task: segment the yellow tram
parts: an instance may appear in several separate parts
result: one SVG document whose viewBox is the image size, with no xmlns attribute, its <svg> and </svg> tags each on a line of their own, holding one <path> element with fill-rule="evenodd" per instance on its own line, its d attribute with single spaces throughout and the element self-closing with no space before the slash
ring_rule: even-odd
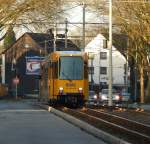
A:
<svg viewBox="0 0 150 144">
<path fill-rule="evenodd" d="M 83 105 L 84 103 L 88 98 L 88 57 L 86 53 L 78 51 L 57 51 L 52 53 L 42 62 L 41 66 L 41 70 L 40 91 L 40 97 L 48 99 L 48 100 L 51 105 L 59 103 L 67 105 Z"/>
</svg>

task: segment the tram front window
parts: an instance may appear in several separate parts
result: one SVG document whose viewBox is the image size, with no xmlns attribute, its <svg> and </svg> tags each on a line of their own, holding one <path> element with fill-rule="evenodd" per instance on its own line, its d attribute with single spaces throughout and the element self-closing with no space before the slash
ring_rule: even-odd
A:
<svg viewBox="0 0 150 144">
<path fill-rule="evenodd" d="M 65 80 L 78 80 L 83 79 L 83 63 L 84 65 L 83 60 L 81 57 L 73 57 L 67 56 L 65 57 L 60 57 L 59 66 L 59 78 Z"/>
</svg>

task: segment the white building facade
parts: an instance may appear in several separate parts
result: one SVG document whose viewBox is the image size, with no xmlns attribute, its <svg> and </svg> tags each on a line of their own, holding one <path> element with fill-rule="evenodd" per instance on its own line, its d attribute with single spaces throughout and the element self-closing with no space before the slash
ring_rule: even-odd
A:
<svg viewBox="0 0 150 144">
<path fill-rule="evenodd" d="M 93 84 L 99 85 L 100 84 L 104 84 L 108 85 L 108 81 L 109 79 L 108 75 L 109 67 L 109 50 L 108 48 L 104 48 L 105 41 L 106 43 L 106 39 L 103 35 L 99 34 L 85 47 L 85 52 L 87 52 L 89 54 L 94 54 L 94 56 L 93 60 L 91 59 L 89 59 L 89 67 L 93 67 L 94 71 L 93 70 L 93 74 L 89 74 L 89 82 L 92 82 L 93 79 Z M 112 47 L 112 62 L 113 82 L 113 86 L 124 86 L 125 84 L 125 68 L 126 60 L 124 56 L 113 46 Z"/>
</svg>

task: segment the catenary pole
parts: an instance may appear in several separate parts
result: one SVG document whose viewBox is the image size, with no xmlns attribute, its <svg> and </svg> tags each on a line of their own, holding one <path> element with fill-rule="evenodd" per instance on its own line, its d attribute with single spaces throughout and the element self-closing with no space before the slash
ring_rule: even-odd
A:
<svg viewBox="0 0 150 144">
<path fill-rule="evenodd" d="M 66 17 L 65 22 L 65 51 L 67 48 L 67 34 L 68 30 L 67 25 L 68 27 L 68 21 Z"/>
<path fill-rule="evenodd" d="M 108 106 L 112 107 L 112 0 L 109 0 L 109 89 L 108 102 Z"/>
<path fill-rule="evenodd" d="M 86 6 L 84 2 L 83 4 L 83 24 L 82 37 L 82 46 L 81 50 L 84 51 L 85 47 L 85 10 Z"/>
<path fill-rule="evenodd" d="M 54 30 L 54 35 L 53 46 L 53 50 L 55 53 L 56 49 L 56 45 L 57 33 L 57 28 L 56 17 L 55 19 Z"/>
<path fill-rule="evenodd" d="M 5 54 L 2 54 L 2 64 L 1 68 L 2 72 L 1 71 L 2 79 L 2 84 L 5 84 Z"/>
</svg>

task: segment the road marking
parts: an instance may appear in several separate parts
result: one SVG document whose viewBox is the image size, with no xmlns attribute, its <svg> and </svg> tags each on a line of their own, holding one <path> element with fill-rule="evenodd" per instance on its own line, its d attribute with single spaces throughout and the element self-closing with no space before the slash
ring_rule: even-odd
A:
<svg viewBox="0 0 150 144">
<path fill-rule="evenodd" d="M 15 109 L 11 110 L 13 109 L 9 110 L 11 109 L 8 109 L 4 110 L 0 110 L 0 112 L 42 112 L 47 110 L 40 110 L 26 109 Z"/>
</svg>

